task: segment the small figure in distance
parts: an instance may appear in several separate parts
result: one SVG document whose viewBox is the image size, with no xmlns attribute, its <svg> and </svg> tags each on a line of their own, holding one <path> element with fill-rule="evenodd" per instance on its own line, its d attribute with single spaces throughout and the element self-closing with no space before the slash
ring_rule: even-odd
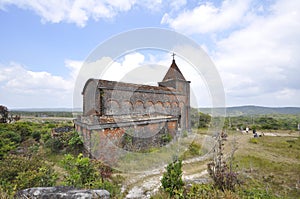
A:
<svg viewBox="0 0 300 199">
<path fill-rule="evenodd" d="M 256 137 L 258 137 L 258 135 L 255 131 L 254 135 L 254 139 Z"/>
</svg>

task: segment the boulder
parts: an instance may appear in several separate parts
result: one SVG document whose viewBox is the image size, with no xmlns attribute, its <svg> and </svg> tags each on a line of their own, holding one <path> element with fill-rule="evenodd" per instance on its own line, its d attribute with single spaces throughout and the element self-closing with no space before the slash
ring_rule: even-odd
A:
<svg viewBox="0 0 300 199">
<path fill-rule="evenodd" d="M 110 197 L 110 193 L 106 190 L 84 190 L 76 189 L 72 187 L 68 187 L 60 186 L 58 187 L 37 187 L 25 189 L 20 191 L 16 194 L 15 198 L 26 199 L 30 198 L 33 199 L 109 199 Z"/>
</svg>

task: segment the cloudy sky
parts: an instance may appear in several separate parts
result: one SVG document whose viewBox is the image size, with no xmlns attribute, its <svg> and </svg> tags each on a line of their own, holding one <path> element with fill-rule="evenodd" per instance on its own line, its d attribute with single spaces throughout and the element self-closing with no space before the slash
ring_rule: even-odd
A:
<svg viewBox="0 0 300 199">
<path fill-rule="evenodd" d="M 39 0 L 0 0 L 0 103 L 10 108 L 67 107 L 73 107 L 73 93 L 76 78 L 82 65 L 91 52 L 99 45 L 115 35 L 134 29 L 150 27 L 162 28 L 175 31 L 189 37 L 205 50 L 217 68 L 223 83 L 227 106 L 250 105 L 275 106 L 300 106 L 300 0 L 202 0 L 198 1 L 194 0 L 101 0 L 53 0 L 49 1 Z M 145 64 L 160 64 L 168 67 L 171 62 L 170 52 L 161 52 L 141 51 L 125 55 L 121 58 L 113 61 L 113 67 L 109 69 L 115 76 L 106 76 L 114 80 L 125 72 L 124 68 L 134 67 Z M 203 98 L 208 95 L 198 96 L 198 89 L 194 94 L 199 98 L 198 106 L 202 107 L 211 106 L 209 100 Z M 185 69 L 185 64 L 178 58 L 179 66 L 187 77 L 193 77 L 192 73 Z M 193 80 L 193 88 L 198 87 Z"/>
</svg>

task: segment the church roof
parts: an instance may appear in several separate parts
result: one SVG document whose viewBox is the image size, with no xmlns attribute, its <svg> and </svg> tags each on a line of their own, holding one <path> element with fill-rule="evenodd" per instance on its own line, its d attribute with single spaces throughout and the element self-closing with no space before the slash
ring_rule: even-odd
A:
<svg viewBox="0 0 300 199">
<path fill-rule="evenodd" d="M 98 79 L 98 88 L 103 88 L 120 90 L 124 90 L 139 91 L 150 91 L 155 92 L 157 91 L 174 93 L 177 91 L 173 88 L 169 88 L 158 86 L 154 86 L 139 84 L 128 83 L 122 82 L 113 81 Z"/>
<path fill-rule="evenodd" d="M 172 63 L 164 78 L 163 77 L 163 81 L 174 80 L 182 80 L 186 81 L 183 75 L 175 62 L 175 59 L 173 59 Z"/>
</svg>

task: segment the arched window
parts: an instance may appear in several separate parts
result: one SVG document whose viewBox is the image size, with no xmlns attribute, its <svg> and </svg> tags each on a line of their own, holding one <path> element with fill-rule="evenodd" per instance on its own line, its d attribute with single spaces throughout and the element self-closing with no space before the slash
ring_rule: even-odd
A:
<svg viewBox="0 0 300 199">
<path fill-rule="evenodd" d="M 157 103 L 156 101 L 155 108 L 155 112 L 162 113 L 164 109 L 163 107 L 163 103 L 159 101 Z"/>
<path fill-rule="evenodd" d="M 134 112 L 137 113 L 141 114 L 144 113 L 144 107 L 143 102 L 139 100 L 140 101 L 136 101 L 134 105 Z"/>
<path fill-rule="evenodd" d="M 145 105 L 147 114 L 151 114 L 155 112 L 155 110 L 154 103 L 152 101 L 148 101 L 148 103 L 147 101 Z"/>
<path fill-rule="evenodd" d="M 133 110 L 133 106 L 131 102 L 129 101 L 124 101 L 122 104 L 122 112 L 125 114 L 130 114 Z"/>
<path fill-rule="evenodd" d="M 106 111 L 107 109 L 106 114 L 109 115 L 114 115 L 119 114 L 120 108 L 119 103 L 115 100 L 108 100 L 106 104 Z"/>
</svg>

